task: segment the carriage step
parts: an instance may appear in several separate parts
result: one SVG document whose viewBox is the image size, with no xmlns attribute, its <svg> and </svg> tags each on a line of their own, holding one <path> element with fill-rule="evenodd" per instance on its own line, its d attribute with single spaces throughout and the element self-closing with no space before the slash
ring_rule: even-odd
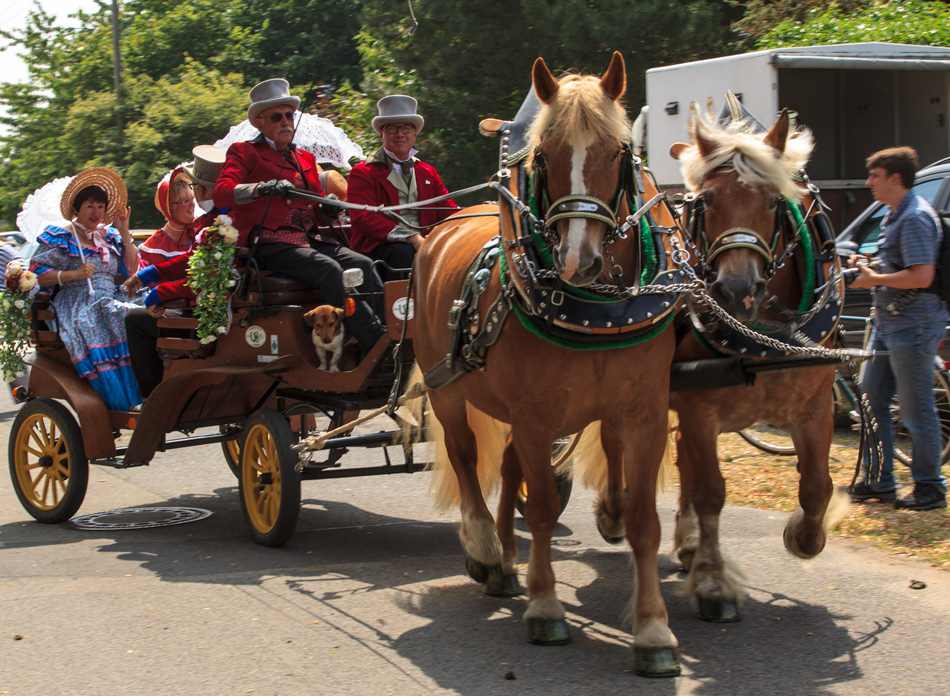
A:
<svg viewBox="0 0 950 696">
<path fill-rule="evenodd" d="M 176 329 L 197 330 L 199 322 L 198 318 L 181 317 L 163 317 L 157 320 L 157 327 L 162 328 Z"/>
</svg>

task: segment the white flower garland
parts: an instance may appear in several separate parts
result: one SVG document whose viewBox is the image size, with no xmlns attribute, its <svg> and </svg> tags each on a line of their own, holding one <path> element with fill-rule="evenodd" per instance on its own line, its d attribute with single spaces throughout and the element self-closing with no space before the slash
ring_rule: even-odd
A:
<svg viewBox="0 0 950 696">
<path fill-rule="evenodd" d="M 230 322 L 229 305 L 231 292 L 236 283 L 236 275 L 232 266 L 238 232 L 233 226 L 231 218 L 225 215 L 219 215 L 212 226 L 202 231 L 200 240 L 194 248 L 188 264 L 188 285 L 197 294 L 195 313 L 199 320 L 197 336 L 202 344 L 209 344 L 228 331 Z"/>
<path fill-rule="evenodd" d="M 4 380 L 10 380 L 16 377 L 24 368 L 22 356 L 30 348 L 30 310 L 32 306 L 30 292 L 36 286 L 37 276 L 29 270 L 25 270 L 21 261 L 16 259 L 9 262 L 6 268 L 5 286 L 0 295 L 0 336 L 4 339 L 0 343 L 0 368 Z"/>
</svg>

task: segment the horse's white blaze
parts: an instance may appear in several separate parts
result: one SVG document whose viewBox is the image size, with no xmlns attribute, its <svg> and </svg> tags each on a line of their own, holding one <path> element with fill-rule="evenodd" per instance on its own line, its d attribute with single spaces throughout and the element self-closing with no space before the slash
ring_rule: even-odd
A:
<svg viewBox="0 0 950 696">
<path fill-rule="evenodd" d="M 574 276 L 580 265 L 581 252 L 585 246 L 587 220 L 583 218 L 569 220 L 566 253 L 563 258 L 564 270 L 561 278 L 568 280 Z M 576 143 L 573 149 L 571 160 L 571 193 L 587 192 L 584 181 L 584 165 L 586 161 L 589 143 L 581 141 Z"/>
</svg>

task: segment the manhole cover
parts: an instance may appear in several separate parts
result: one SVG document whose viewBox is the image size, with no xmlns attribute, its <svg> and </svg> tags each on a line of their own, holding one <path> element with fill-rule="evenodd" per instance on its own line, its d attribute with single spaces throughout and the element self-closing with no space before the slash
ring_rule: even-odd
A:
<svg viewBox="0 0 950 696">
<path fill-rule="evenodd" d="M 196 521 L 209 517 L 212 513 L 208 510 L 198 508 L 178 507 L 134 507 L 93 513 L 72 518 L 65 524 L 78 529 L 104 531 L 145 529 L 182 524 Z"/>
</svg>

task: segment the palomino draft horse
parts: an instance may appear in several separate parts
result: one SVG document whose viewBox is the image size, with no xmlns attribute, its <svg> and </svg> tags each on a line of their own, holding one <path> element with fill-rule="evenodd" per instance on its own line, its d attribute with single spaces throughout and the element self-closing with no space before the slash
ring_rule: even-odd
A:
<svg viewBox="0 0 950 696">
<path fill-rule="evenodd" d="M 689 234 L 705 264 L 702 274 L 715 301 L 743 324 L 793 347 L 831 343 L 840 312 L 843 286 L 832 240 L 816 205 L 816 188 L 807 189 L 803 168 L 813 148 L 810 132 L 789 133 L 789 117 L 784 111 L 769 132 L 754 134 L 747 122 L 723 124 L 691 118 L 691 144 L 674 146 L 690 196 Z M 716 445 L 719 434 L 738 431 L 763 421 L 789 430 L 798 456 L 800 505 L 785 527 L 784 541 L 788 551 L 801 558 L 814 558 L 823 548 L 831 521 L 828 509 L 834 491 L 827 464 L 833 432 L 833 363 L 816 366 L 759 374 L 754 385 L 671 393 L 671 407 L 679 416 L 677 451 L 682 487 L 675 541 L 681 561 L 690 570 L 689 585 L 697 598 L 701 618 L 714 621 L 737 621 L 739 591 L 734 573 L 725 564 L 719 548 L 719 516 L 724 503 L 725 485 L 718 466 Z M 691 302 L 691 330 L 678 342 L 675 361 L 699 360 L 714 354 L 765 358 L 782 352 L 723 327 L 713 316 Z"/>
<path fill-rule="evenodd" d="M 537 200 L 548 212 L 540 252 L 553 256 L 552 285 L 541 287 L 531 282 L 542 270 L 525 257 L 532 230 L 520 224 L 517 212 L 528 197 L 514 176 L 503 182 L 513 193 L 496 205 L 475 206 L 446 221 L 429 235 L 416 260 L 414 349 L 428 386 L 431 405 L 443 429 L 445 450 L 458 483 L 462 541 L 470 574 L 498 594 L 517 594 L 517 552 L 513 527 L 514 495 L 523 476 L 531 493 L 523 511 L 532 534 L 525 617 L 532 643 L 557 644 L 569 641 L 564 609 L 555 594 L 550 545 L 560 506 L 550 458 L 552 443 L 598 419 L 610 424 L 622 442 L 629 495 L 623 513 L 636 567 L 636 590 L 632 602 L 637 672 L 659 677 L 679 673 L 676 645 L 660 590 L 656 560 L 661 529 L 655 505 L 655 487 L 665 443 L 670 366 L 675 342 L 670 321 L 677 295 L 658 295 L 654 310 L 624 309 L 619 318 L 603 314 L 617 309 L 592 299 L 573 300 L 573 294 L 601 282 L 628 289 L 638 285 L 650 234 L 618 234 L 617 221 L 627 217 L 630 184 L 629 123 L 618 101 L 626 89 L 623 59 L 617 52 L 603 77 L 570 75 L 556 81 L 541 58 L 533 66 L 533 87 L 541 106 L 530 127 L 527 150 L 538 181 Z M 490 445 L 490 434 L 471 409 L 510 426 L 501 460 L 504 487 L 497 532 L 479 485 L 479 462 Z M 593 313 L 576 324 L 612 343 L 610 349 L 574 350 L 537 335 L 571 320 L 568 308 L 587 303 Z M 459 358 L 446 351 L 460 336 L 495 334 L 479 368 L 454 377 L 437 378 Z M 624 330 L 635 325 L 649 331 L 633 344 Z"/>
</svg>

